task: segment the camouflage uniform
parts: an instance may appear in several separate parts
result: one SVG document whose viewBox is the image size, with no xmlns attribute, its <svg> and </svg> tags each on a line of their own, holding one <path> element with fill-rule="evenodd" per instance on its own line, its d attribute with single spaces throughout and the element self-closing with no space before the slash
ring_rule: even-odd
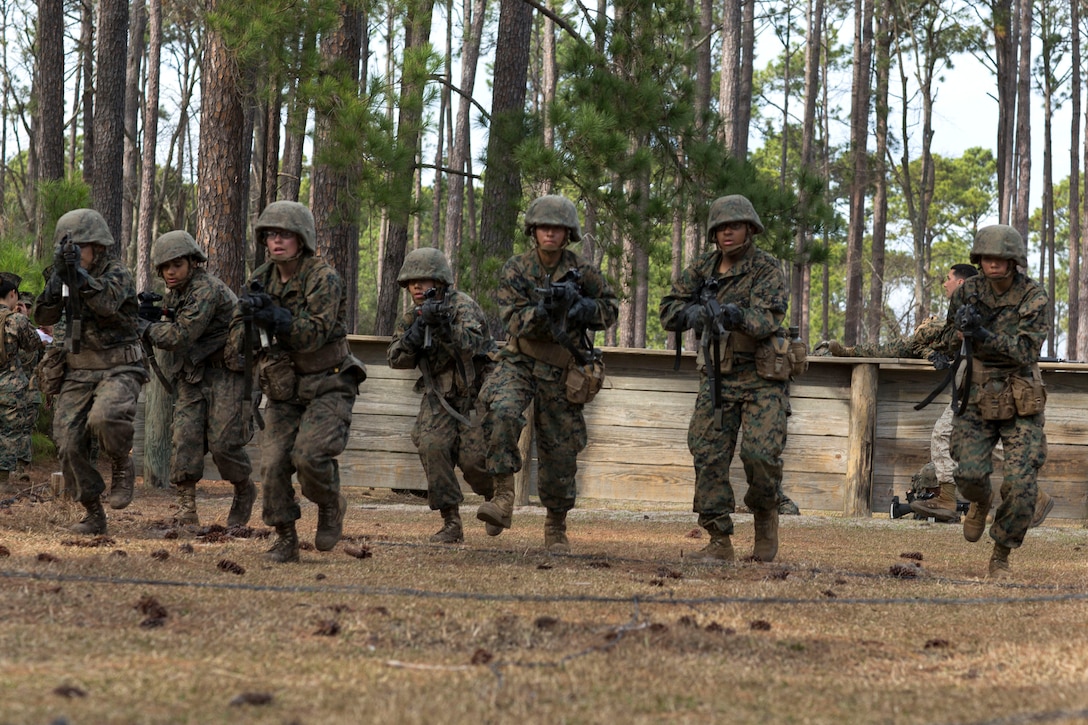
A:
<svg viewBox="0 0 1088 725">
<path fill-rule="evenodd" d="M 935 315 L 927 318 L 917 327 L 911 336 L 882 344 L 861 344 L 850 347 L 839 346 L 838 351 L 832 351 L 835 356 L 874 358 L 897 358 L 928 359 L 941 345 L 945 320 Z"/>
<path fill-rule="evenodd" d="M 249 501 L 245 511 L 232 509 L 229 525 L 243 525 L 248 522 L 254 491 L 250 477 L 252 466 L 245 447 L 252 434 L 252 428 L 242 409 L 243 374 L 226 368 L 224 364 L 224 348 L 237 297 L 221 280 L 195 264 L 207 259 L 186 232 L 169 232 L 158 239 L 152 255 L 154 266 L 159 269 L 167 262 L 183 257 L 189 257 L 191 271 L 188 280 L 167 292 L 164 305 L 174 316 L 170 319 L 151 323 L 143 333 L 154 347 L 164 350 L 164 372 L 177 389 L 174 409 L 170 482 L 185 489 L 203 478 L 205 454 L 210 451 L 219 474 L 234 485 L 236 493 Z M 192 519 L 196 519 L 195 504 L 183 489 L 182 509 L 191 506 Z"/>
<path fill-rule="evenodd" d="M 30 435 L 33 425 L 32 414 L 36 415 L 36 408 L 30 395 L 29 379 L 42 349 L 42 343 L 26 316 L 9 310 L 0 304 L 2 335 L 0 354 L 0 472 L 16 471 L 21 462 L 30 462 L 32 454 Z"/>
<path fill-rule="evenodd" d="M 1050 326 L 1047 311 L 1048 296 L 1041 286 L 1017 270 L 1012 275 L 1011 287 L 1002 294 L 995 293 L 993 283 L 982 275 L 968 279 L 951 297 L 945 333 L 950 352 L 958 347 L 956 315 L 965 304 L 974 304 L 981 317 L 982 333 L 972 341 L 974 364 L 965 412 L 954 419 L 951 441 L 952 458 L 957 461 L 954 477 L 961 493 L 972 505 L 964 524 L 965 536 L 972 541 L 968 525 L 975 525 L 980 535 L 991 500 L 992 453 L 999 440 L 1004 444 L 1002 504 L 996 510 L 989 536 L 995 541 L 995 558 L 991 560 L 991 574 L 995 572 L 994 559 L 1020 546 L 1033 517 L 1038 492 L 1036 477 L 1047 456 L 1043 412 L 1025 416 L 1015 412 L 1007 420 L 984 420 L 978 401 L 985 377 L 1008 384 L 1008 376 L 1032 377 Z M 975 264 L 982 256 L 1012 259 L 1026 268 L 1021 236 L 1011 227 L 996 225 L 979 230 L 970 260 Z M 994 244 L 998 242 L 1011 244 L 1008 250 Z"/>
<path fill-rule="evenodd" d="M 398 322 L 387 355 L 390 368 L 411 369 L 422 363 L 429 365 L 430 389 L 424 377 L 417 380 L 414 390 L 424 395 L 412 434 L 428 483 L 428 504 L 433 511 L 459 506 L 464 500 L 454 470 L 455 461 L 475 493 L 491 498 L 492 481 L 486 467 L 486 451 L 480 425 L 467 425 L 453 417 L 438 401 L 437 396 L 442 396 L 453 409 L 466 418 L 471 416 L 485 371 L 478 366 L 495 347 L 482 311 L 477 303 L 465 293 L 447 287 L 445 294 L 449 323 L 433 330 L 433 349 L 418 353 L 405 344 L 404 337 L 418 315 L 418 308 L 406 312 Z"/>
<path fill-rule="evenodd" d="M 517 444 L 526 422 L 523 411 L 534 401 L 534 420 L 539 462 L 538 489 L 541 502 L 550 511 L 565 513 L 575 506 L 577 455 L 588 444 L 583 405 L 567 401 L 563 365 L 557 363 L 569 354 L 556 339 L 550 317 L 539 304 L 541 297 L 536 290 L 546 288 L 573 268 L 580 273 L 581 295 L 597 305 L 596 320 L 589 325 L 589 330 L 603 330 L 615 323 L 618 315 L 618 302 L 613 290 L 598 269 L 568 249 L 564 249 L 559 263 L 553 270 L 545 269 L 535 249 L 508 259 L 500 274 L 500 285 L 497 296 L 502 320 L 509 337 L 508 344 L 497 353 L 497 368 L 486 380 L 480 394 L 481 400 L 488 406 L 491 431 L 488 453 L 488 470 L 496 474 L 511 474 L 520 470 L 523 464 Z M 541 344 L 556 355 L 549 363 L 527 352 L 529 346 Z"/>
<path fill-rule="evenodd" d="M 79 296 L 82 314 L 80 352 L 74 354 L 71 330 L 65 337 L 67 371 L 60 392 L 56 397 L 53 430 L 59 458 L 67 484 L 75 486 L 77 498 L 88 511 L 88 518 L 73 530 L 82 533 L 105 533 L 106 524 L 99 500 L 106 485 L 90 458 L 92 438 L 97 438 L 101 452 L 113 462 L 113 473 L 110 506 L 123 509 L 131 499 L 134 471 L 131 456 L 134 422 L 140 388 L 148 379 L 137 331 L 137 295 L 132 275 L 119 260 L 109 257 L 104 249 L 99 249 L 90 269 L 80 271 L 79 289 L 72 291 Z M 58 220 L 54 241 L 58 246 L 68 234 L 73 244 L 106 247 L 114 243 L 103 218 L 94 210 L 82 209 L 66 213 Z M 53 270 L 45 289 L 35 303 L 34 318 L 41 325 L 57 324 L 66 310 L 57 269 Z"/>
<path fill-rule="evenodd" d="M 25 373 L 30 379 L 28 385 L 20 392 L 23 414 L 20 436 L 22 440 L 16 469 L 23 480 L 29 480 L 29 475 L 25 473 L 25 466 L 29 465 L 33 458 L 33 450 L 32 435 L 37 422 L 43 398 L 35 384 L 34 375 L 35 368 L 43 353 L 44 341 L 28 318 L 28 323 L 35 333 L 38 343 L 22 347 L 19 352 L 20 362 Z M 20 293 L 20 301 L 26 305 L 27 313 L 33 309 L 34 297 L 28 293 Z"/>
<path fill-rule="evenodd" d="M 757 375 L 752 352 L 735 352 L 731 370 L 720 375 L 724 421 L 721 431 L 714 427 L 713 396 L 700 352 L 700 386 L 688 434 L 688 446 L 693 456 L 696 473 L 694 511 L 699 514 L 699 526 L 732 536 L 735 503 L 729 470 L 742 424 L 744 428 L 740 453 L 749 486 L 743 502 L 753 512 L 769 511 L 777 507 L 776 481 L 781 479 L 783 464 L 781 456 L 787 433 L 787 383 L 766 380 Z M 744 322 L 737 330 L 759 341 L 778 333 L 788 305 L 785 280 L 777 259 L 752 245 L 725 275 L 719 278 L 717 298 L 721 304 L 734 303 L 744 311 Z M 715 276 L 722 252 L 713 247 L 683 272 L 659 307 L 662 323 L 666 330 L 679 330 L 686 306 L 698 302 L 700 289 L 706 280 Z"/>
<path fill-rule="evenodd" d="M 295 232 L 301 238 L 297 269 L 285 283 L 272 261 L 256 269 L 247 288 L 263 287 L 263 294 L 242 296 L 231 325 L 232 342 L 228 355 L 243 348 L 245 309 L 261 305 L 253 315 L 258 322 L 262 311 L 282 312 L 288 323 L 274 333 L 274 346 L 256 355 L 259 368 L 279 358 L 293 373 L 292 392 L 275 394 L 262 374 L 262 387 L 268 400 L 264 415 L 265 425 L 261 438 L 262 462 L 263 521 L 278 530 L 279 538 L 268 556 L 275 561 L 297 561 L 299 547 L 294 523 L 302 515 L 291 478 L 297 472 L 302 495 L 319 506 L 318 534 L 315 543 L 320 551 L 331 549 L 339 539 L 346 503 L 341 494 L 337 457 L 346 448 L 358 386 L 365 377 L 365 366 L 349 352 L 347 341 L 347 290 L 334 268 L 316 255 L 316 233 L 311 211 L 298 202 L 278 201 L 265 208 L 255 227 L 261 241 L 268 229 L 281 228 Z"/>
</svg>

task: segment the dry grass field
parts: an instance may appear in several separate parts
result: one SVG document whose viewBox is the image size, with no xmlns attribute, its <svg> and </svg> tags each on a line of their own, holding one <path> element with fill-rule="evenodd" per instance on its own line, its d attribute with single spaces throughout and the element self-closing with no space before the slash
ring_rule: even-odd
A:
<svg viewBox="0 0 1088 725">
<path fill-rule="evenodd" d="M 466 505 L 466 544 L 450 547 L 426 543 L 441 520 L 418 499 L 381 490 L 350 489 L 344 541 L 331 552 L 303 551 L 301 564 L 271 565 L 260 560 L 270 533 L 255 516 L 253 529 L 222 531 L 231 495 L 227 483 L 205 483 L 198 496 L 204 529 L 171 529 L 171 493 L 139 487 L 132 507 L 110 514 L 109 537 L 75 537 L 64 529 L 80 515 L 76 504 L 23 497 L 0 508 L 0 723 L 622 723 L 669 722 L 878 723 L 1062 723 L 1088 720 L 1088 530 L 1067 523 L 1036 528 L 1013 558 L 1013 579 L 998 583 L 983 579 L 990 545 L 965 543 L 958 526 L 885 519 L 858 520 L 806 515 L 783 520 L 779 562 L 708 565 L 683 558 L 706 543 L 683 508 L 585 502 L 569 516 L 573 555 L 549 556 L 542 549 L 542 509 L 518 508 L 513 530 L 489 539 Z M 751 551 L 751 516 L 737 515 L 737 552 Z M 316 509 L 306 503 L 299 533 L 312 541 Z"/>
</svg>

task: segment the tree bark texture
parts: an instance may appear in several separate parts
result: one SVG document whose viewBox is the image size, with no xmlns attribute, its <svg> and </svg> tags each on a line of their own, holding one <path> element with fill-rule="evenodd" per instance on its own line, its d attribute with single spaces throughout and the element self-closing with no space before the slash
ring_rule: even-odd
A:
<svg viewBox="0 0 1088 725">
<path fill-rule="evenodd" d="M 99 0 L 98 41 L 96 56 L 94 176 L 92 186 L 93 207 L 101 213 L 116 242 L 121 239 L 122 180 L 123 172 L 125 91 L 129 14 L 127 0 Z M 120 245 L 116 244 L 109 248 L 110 255 L 120 256 Z"/>
</svg>

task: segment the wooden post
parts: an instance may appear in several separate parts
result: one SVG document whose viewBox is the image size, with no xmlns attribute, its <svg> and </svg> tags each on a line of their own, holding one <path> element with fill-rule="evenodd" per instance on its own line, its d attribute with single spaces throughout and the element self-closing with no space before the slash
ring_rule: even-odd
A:
<svg viewBox="0 0 1088 725">
<path fill-rule="evenodd" d="M 175 397 L 165 390 L 156 376 L 152 374 L 150 382 L 145 386 L 143 472 L 143 481 L 145 485 L 160 488 L 168 487 L 170 483 L 170 463 L 172 448 L 172 426 Z M 162 359 L 156 350 L 157 357 L 162 364 Z"/>
<path fill-rule="evenodd" d="M 524 506 L 529 504 L 529 492 L 531 487 L 532 455 L 532 446 L 534 426 L 534 404 L 530 403 L 525 412 L 526 424 L 519 439 L 519 450 L 522 461 L 522 469 L 515 476 L 515 505 Z"/>
<path fill-rule="evenodd" d="M 859 363 L 853 367 L 851 375 L 851 404 L 847 455 L 848 455 L 843 501 L 844 514 L 848 516 L 865 517 L 871 516 L 871 509 L 873 454 L 876 423 L 878 380 L 879 365 L 874 363 Z"/>
</svg>

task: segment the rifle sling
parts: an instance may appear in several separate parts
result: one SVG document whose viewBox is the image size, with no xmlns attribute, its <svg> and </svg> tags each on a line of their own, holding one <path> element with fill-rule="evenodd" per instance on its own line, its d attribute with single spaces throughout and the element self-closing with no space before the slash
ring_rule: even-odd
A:
<svg viewBox="0 0 1088 725">
<path fill-rule="evenodd" d="M 440 404 L 453 418 L 466 425 L 471 425 L 471 421 L 454 409 L 442 394 L 435 388 L 431 372 L 429 359 L 425 355 L 420 355 L 417 362 L 419 368 L 423 379 L 425 390 L 425 394 L 433 400 L 437 399 Z"/>
</svg>

